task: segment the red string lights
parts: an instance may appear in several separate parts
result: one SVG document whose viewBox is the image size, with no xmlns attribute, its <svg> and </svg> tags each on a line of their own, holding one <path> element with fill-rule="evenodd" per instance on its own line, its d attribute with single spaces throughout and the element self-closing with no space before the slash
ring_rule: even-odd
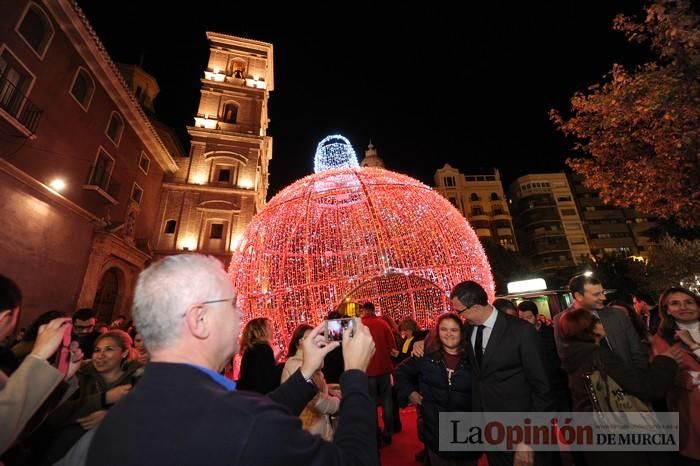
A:
<svg viewBox="0 0 700 466">
<path fill-rule="evenodd" d="M 233 255 L 230 272 L 245 319 L 266 315 L 273 321 L 277 342 L 286 341 L 293 330 L 300 323 L 318 324 L 332 310 L 349 308 L 343 304 L 372 301 L 379 312 L 393 317 L 397 322 L 406 317 L 413 317 L 421 326 L 430 325 L 438 314 L 450 308 L 448 294 L 456 283 L 470 278 L 485 286 L 491 300 L 494 296 L 494 286 L 489 264 L 477 236 L 462 215 L 445 199 L 429 187 L 408 176 L 378 168 L 330 168 L 297 181 L 276 195 L 250 223 Z"/>
</svg>

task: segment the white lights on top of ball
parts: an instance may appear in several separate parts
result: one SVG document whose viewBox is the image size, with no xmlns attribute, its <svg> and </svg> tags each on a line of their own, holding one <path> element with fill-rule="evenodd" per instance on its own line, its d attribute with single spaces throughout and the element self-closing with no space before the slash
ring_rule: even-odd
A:
<svg viewBox="0 0 700 466">
<path fill-rule="evenodd" d="M 432 325 L 436 316 L 450 308 L 449 293 L 454 285 L 464 280 L 475 280 L 483 285 L 492 300 L 494 296 L 494 286 L 489 264 L 477 236 L 462 215 L 445 199 L 429 187 L 410 177 L 383 169 L 358 167 L 355 152 L 343 136 L 330 136 L 319 143 L 315 161 L 317 173 L 297 181 L 276 195 L 250 223 L 233 255 L 230 273 L 238 294 L 238 303 L 247 319 L 260 316 L 267 316 L 273 321 L 277 342 L 287 341 L 294 328 L 301 323 L 316 324 L 325 318 L 329 312 L 353 303 L 372 301 L 380 313 L 389 315 L 397 321 L 410 316 L 422 326 Z"/>
<path fill-rule="evenodd" d="M 318 144 L 314 160 L 314 170 L 316 174 L 326 170 L 334 168 L 351 168 L 360 166 L 355 152 L 348 139 L 341 135 L 332 135 L 326 137 Z"/>
</svg>

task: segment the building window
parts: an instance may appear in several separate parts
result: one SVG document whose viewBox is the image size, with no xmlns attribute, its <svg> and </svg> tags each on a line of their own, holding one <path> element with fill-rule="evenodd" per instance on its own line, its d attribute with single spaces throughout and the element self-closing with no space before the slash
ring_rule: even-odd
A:
<svg viewBox="0 0 700 466">
<path fill-rule="evenodd" d="M 88 183 L 86 184 L 100 187 L 103 191 L 108 191 L 109 184 L 114 165 L 114 159 L 108 154 L 104 150 L 100 149 L 97 156 L 94 164 L 92 168 Z"/>
<path fill-rule="evenodd" d="M 563 216 L 575 216 L 576 214 L 576 210 L 574 209 L 562 209 L 561 212 Z"/>
<path fill-rule="evenodd" d="M 15 117 L 19 118 L 25 100 L 25 96 L 32 82 L 32 78 L 27 70 L 14 56 L 8 49 L 4 49 L 0 57 L 0 107 Z"/>
<path fill-rule="evenodd" d="M 143 194 L 143 189 L 136 183 L 134 183 L 132 189 L 131 195 L 131 199 L 138 204 L 140 204 Z"/>
<path fill-rule="evenodd" d="M 142 172 L 147 175 L 150 167 L 150 159 L 146 154 L 146 153 L 142 151 L 141 154 L 139 162 L 139 167 Z"/>
<path fill-rule="evenodd" d="M 106 131 L 106 134 L 115 145 L 118 146 L 123 132 L 124 127 L 124 123 L 122 117 L 116 112 L 112 112 Z"/>
<path fill-rule="evenodd" d="M 176 230 L 177 224 L 176 220 L 168 220 L 165 224 L 164 234 L 174 234 Z"/>
<path fill-rule="evenodd" d="M 223 229 L 224 225 L 222 224 L 211 224 L 210 237 L 210 239 L 222 239 L 223 237 Z"/>
<path fill-rule="evenodd" d="M 472 215 L 476 216 L 477 215 L 483 215 L 484 213 L 482 208 L 480 207 L 473 207 L 472 210 Z"/>
<path fill-rule="evenodd" d="M 220 169 L 218 173 L 218 176 L 217 181 L 219 182 L 226 183 L 230 183 L 231 177 L 231 170 L 229 169 Z"/>
<path fill-rule="evenodd" d="M 456 178 L 449 176 L 451 177 L 443 177 L 443 180 L 444 186 L 448 187 L 452 187 L 456 186 L 455 179 Z"/>
<path fill-rule="evenodd" d="M 470 197 L 471 201 L 478 201 L 480 200 L 479 196 L 475 193 L 472 193 Z"/>
<path fill-rule="evenodd" d="M 47 49 L 54 34 L 54 30 L 50 20 L 44 11 L 34 3 L 30 3 L 16 30 L 19 34 L 35 53 L 42 59 Z"/>
<path fill-rule="evenodd" d="M 84 68 L 79 68 L 74 78 L 70 91 L 70 93 L 73 97 L 85 111 L 87 111 L 94 93 L 95 87 L 94 81 L 88 72 Z"/>
<path fill-rule="evenodd" d="M 560 202 L 564 202 L 571 201 L 571 197 L 567 195 L 568 196 L 558 196 L 557 199 Z"/>
<path fill-rule="evenodd" d="M 597 208 L 592 206 L 589 206 L 585 207 L 585 210 L 588 211 L 595 211 L 596 209 Z"/>
<path fill-rule="evenodd" d="M 238 105 L 233 102 L 229 102 L 224 105 L 221 120 L 222 122 L 227 123 L 235 124 L 237 121 Z"/>
<path fill-rule="evenodd" d="M 496 201 L 500 200 L 500 198 L 498 194 L 494 192 L 492 192 L 490 196 L 490 198 L 492 201 Z"/>
</svg>

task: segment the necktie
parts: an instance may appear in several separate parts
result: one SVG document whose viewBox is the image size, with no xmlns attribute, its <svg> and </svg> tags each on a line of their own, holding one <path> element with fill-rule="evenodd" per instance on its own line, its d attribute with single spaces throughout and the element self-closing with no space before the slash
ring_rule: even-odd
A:
<svg viewBox="0 0 700 466">
<path fill-rule="evenodd" d="M 602 343 L 608 347 L 612 352 L 613 350 L 612 346 L 609 341 L 609 340 L 606 335 L 606 337 L 603 338 L 601 342 Z"/>
<path fill-rule="evenodd" d="M 477 330 L 476 338 L 475 339 L 474 348 L 476 360 L 479 366 L 481 366 L 483 357 L 483 331 L 485 327 L 484 325 L 478 325 Z"/>
</svg>

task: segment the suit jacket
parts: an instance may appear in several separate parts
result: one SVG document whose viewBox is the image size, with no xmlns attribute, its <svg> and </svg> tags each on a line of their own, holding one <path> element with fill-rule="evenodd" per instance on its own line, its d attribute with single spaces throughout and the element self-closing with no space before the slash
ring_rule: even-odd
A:
<svg viewBox="0 0 700 466">
<path fill-rule="evenodd" d="M 96 432 L 88 453 L 87 465 L 127 465 L 131 466 L 176 465 L 262 465 L 266 466 L 285 465 L 377 465 L 376 411 L 373 399 L 369 397 L 367 376 L 359 370 L 345 371 L 340 380 L 343 397 L 343 405 L 334 443 L 330 443 L 303 430 L 298 415 L 316 393 L 314 387 L 306 382 L 299 370 L 273 392 L 266 396 L 244 391 L 228 391 L 204 372 L 187 364 L 151 363 L 146 366 L 143 377 L 133 390 L 111 409 Z"/>
<path fill-rule="evenodd" d="M 540 351 L 539 337 L 534 327 L 527 322 L 493 309 L 498 315 L 484 352 L 481 367 L 476 361 L 473 348 L 470 342 L 473 325 L 467 328 L 468 355 L 473 369 L 473 388 L 472 405 L 474 411 L 498 412 L 517 411 L 553 411 L 553 403 L 550 396 L 550 385 Z"/>
<path fill-rule="evenodd" d="M 41 406 L 63 379 L 63 375 L 55 368 L 46 362 L 34 357 L 27 357 L 12 375 L 6 381 L 0 392 L 0 454 L 10 447 L 32 416 Z"/>
<path fill-rule="evenodd" d="M 628 316 L 621 310 L 608 307 L 605 307 L 597 312 L 604 328 L 609 342 L 613 352 L 619 356 L 627 365 L 641 369 L 648 367 L 649 353 L 644 347 Z M 562 364 L 569 357 L 570 349 L 570 344 L 563 339 L 560 330 L 560 321 L 561 315 L 574 309 L 573 306 L 554 316 L 553 320 L 556 345 Z"/>
</svg>

